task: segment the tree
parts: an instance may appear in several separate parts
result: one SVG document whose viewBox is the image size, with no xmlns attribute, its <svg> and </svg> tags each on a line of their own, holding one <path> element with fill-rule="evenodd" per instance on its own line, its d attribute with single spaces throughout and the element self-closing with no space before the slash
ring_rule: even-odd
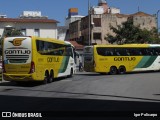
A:
<svg viewBox="0 0 160 120">
<path fill-rule="evenodd" d="M 23 36 L 23 35 L 20 30 L 14 29 L 9 29 L 11 30 L 7 30 L 4 34 L 5 37 L 18 36 Z"/>
<path fill-rule="evenodd" d="M 23 35 L 20 30 L 14 29 L 10 29 L 8 30 L 4 30 L 4 32 L 1 38 L 0 39 L 0 46 L 2 44 L 2 40 L 6 37 L 10 37 L 14 36 L 12 37 L 17 36 L 23 36 Z"/>
<path fill-rule="evenodd" d="M 116 35 L 114 36 L 110 34 L 107 34 L 107 36 L 105 38 L 108 42 L 112 44 L 116 42 L 117 44 L 132 43 L 159 43 L 160 40 L 159 39 L 156 31 L 158 31 L 154 28 L 151 30 L 144 29 L 140 29 L 140 27 L 138 26 L 134 26 L 133 21 L 132 19 L 129 19 L 125 22 L 121 24 L 123 25 L 119 25 L 116 27 L 110 26 L 110 28 Z"/>
</svg>

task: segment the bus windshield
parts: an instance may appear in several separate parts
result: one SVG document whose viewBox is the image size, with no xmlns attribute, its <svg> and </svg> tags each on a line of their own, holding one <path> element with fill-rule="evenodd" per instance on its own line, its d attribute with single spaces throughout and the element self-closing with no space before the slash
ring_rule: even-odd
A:
<svg viewBox="0 0 160 120">
<path fill-rule="evenodd" d="M 83 53 L 84 55 L 84 69 L 86 72 L 89 71 L 93 71 L 93 67 L 94 57 L 93 50 L 93 46 L 88 46 L 84 47 Z"/>
<path fill-rule="evenodd" d="M 84 48 L 84 52 L 83 50 L 84 54 L 84 61 L 88 61 L 92 62 L 93 60 L 93 47 L 91 46 L 87 46 L 85 47 Z"/>
</svg>

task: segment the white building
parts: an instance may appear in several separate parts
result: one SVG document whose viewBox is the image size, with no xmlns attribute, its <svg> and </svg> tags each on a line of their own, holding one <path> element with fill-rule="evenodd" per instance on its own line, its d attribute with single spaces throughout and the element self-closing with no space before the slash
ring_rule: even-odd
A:
<svg viewBox="0 0 160 120">
<path fill-rule="evenodd" d="M 92 14 L 104 14 L 104 8 L 101 6 L 93 6 L 92 9 Z"/>
<path fill-rule="evenodd" d="M 115 14 L 120 14 L 120 9 L 114 7 L 110 7 L 108 11 L 108 13 Z"/>
<path fill-rule="evenodd" d="M 30 19 L 14 18 L 0 18 L 0 36 L 2 36 L 5 29 L 6 30 L 14 28 L 22 31 L 22 33 L 26 36 L 36 36 L 48 38 L 57 38 L 57 25 L 58 21 L 51 19 Z"/>
<path fill-rule="evenodd" d="M 120 14 L 120 9 L 113 7 L 109 7 L 106 1 L 107 0 L 99 0 L 98 2 L 98 6 L 93 6 L 91 9 L 92 14 L 109 14 L 107 13 L 112 14 Z"/>
<path fill-rule="evenodd" d="M 3 14 L 0 14 L 0 18 L 7 18 L 7 15 Z"/>
<path fill-rule="evenodd" d="M 73 15 L 75 16 L 66 17 L 65 24 L 65 26 L 69 27 L 69 24 L 75 21 L 80 20 L 81 20 L 81 18 L 85 17 L 81 15 Z"/>
</svg>

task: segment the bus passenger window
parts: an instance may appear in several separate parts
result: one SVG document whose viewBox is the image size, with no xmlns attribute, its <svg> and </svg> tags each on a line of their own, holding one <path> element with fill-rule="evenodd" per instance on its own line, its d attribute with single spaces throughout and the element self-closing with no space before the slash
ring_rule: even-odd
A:
<svg viewBox="0 0 160 120">
<path fill-rule="evenodd" d="M 126 50 L 126 55 L 129 56 L 130 56 L 130 54 L 128 50 Z"/>
<path fill-rule="evenodd" d="M 113 54 L 112 50 L 110 53 L 111 57 Z"/>
<path fill-rule="evenodd" d="M 120 56 L 120 54 L 117 50 L 116 55 Z"/>
<path fill-rule="evenodd" d="M 109 51 L 105 51 L 105 56 L 108 56 L 109 55 Z"/>
</svg>

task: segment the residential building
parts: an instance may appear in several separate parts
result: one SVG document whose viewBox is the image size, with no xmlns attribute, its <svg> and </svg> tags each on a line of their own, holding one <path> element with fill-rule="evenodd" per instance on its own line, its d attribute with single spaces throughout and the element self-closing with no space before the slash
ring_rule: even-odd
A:
<svg viewBox="0 0 160 120">
<path fill-rule="evenodd" d="M 36 12 L 27 11 L 23 13 L 24 14 L 19 17 L 21 18 L 0 18 L 0 34 L 2 37 L 5 30 L 16 29 L 20 30 L 23 34 L 23 35 L 28 36 L 35 36 L 49 38 L 57 38 L 57 23 L 59 22 L 53 19 L 49 19 L 40 15 L 42 14 L 39 12 L 38 11 L 36 16 Z"/>
<path fill-rule="evenodd" d="M 74 41 L 81 41 L 79 39 L 81 35 L 81 29 L 80 31 L 81 24 L 81 20 L 77 20 L 77 21 L 72 22 L 72 24 L 69 24 L 69 29 L 70 27 L 69 32 L 69 40 Z"/>
</svg>

